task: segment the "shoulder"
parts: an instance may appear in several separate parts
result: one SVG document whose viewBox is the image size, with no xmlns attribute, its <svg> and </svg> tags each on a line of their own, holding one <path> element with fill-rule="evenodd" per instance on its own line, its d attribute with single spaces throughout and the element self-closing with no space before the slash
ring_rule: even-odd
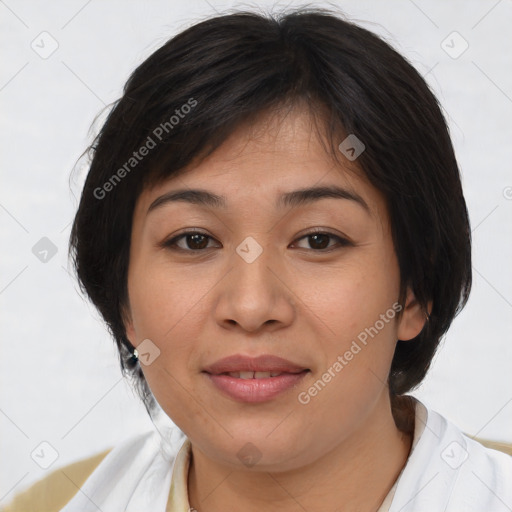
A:
<svg viewBox="0 0 512 512">
<path fill-rule="evenodd" d="M 172 471 L 177 452 L 185 437 L 175 426 L 160 430 L 155 428 L 127 439 L 114 447 L 91 474 L 73 497 L 59 512 L 97 512 L 97 510 L 135 510 L 156 509 L 167 501 Z"/>
<path fill-rule="evenodd" d="M 501 451 L 485 446 L 476 440 L 459 431 L 459 439 L 451 442 L 441 453 L 444 458 L 443 479 L 452 489 L 449 497 L 447 511 L 464 510 L 468 512 L 510 512 L 512 508 L 512 456 Z"/>
<path fill-rule="evenodd" d="M 159 445 L 155 431 L 147 431 L 142 433 L 138 433 L 122 441 L 113 447 L 91 456 L 55 470 L 47 476 L 38 481 L 25 490 L 14 496 L 11 502 L 4 506 L 0 506 L 0 512 L 25 512 L 36 509 L 40 512 L 60 512 L 69 502 L 79 498 L 82 493 L 78 492 L 93 481 L 98 486 L 98 481 L 108 483 L 104 480 L 105 470 L 109 473 L 118 473 L 117 469 L 122 469 L 135 460 L 139 460 L 148 447 L 153 447 L 153 452 Z"/>
<path fill-rule="evenodd" d="M 429 410 L 427 423 L 439 437 L 438 447 L 442 450 L 441 454 L 445 464 L 453 469 L 461 468 L 465 466 L 469 469 L 474 470 L 475 466 L 483 468 L 488 467 L 498 471 L 502 470 L 509 474 L 512 470 L 512 445 L 473 437 L 463 432 L 449 420 L 437 412 Z"/>
<path fill-rule="evenodd" d="M 486 446 L 480 442 L 462 433 L 461 437 L 465 442 L 465 451 L 460 468 L 460 483 L 455 487 L 454 496 L 460 496 L 464 493 L 468 501 L 477 500 L 486 495 L 489 503 L 489 510 L 501 510 L 498 505 L 503 506 L 503 510 L 512 510 L 512 456 L 496 448 L 502 444 L 486 442 L 493 447 Z M 490 506 L 491 502 L 495 505 Z"/>
<path fill-rule="evenodd" d="M 433 410 L 427 408 L 419 402 L 417 406 L 416 422 L 419 428 L 420 420 L 426 420 L 417 444 L 413 448 L 398 482 L 397 489 L 391 510 L 405 512 L 429 512 L 433 510 L 441 510 L 448 512 L 504 512 L 512 510 L 512 457 L 506 453 L 485 446 L 463 433 L 459 428 L 446 418 Z"/>
<path fill-rule="evenodd" d="M 6 506 L 0 509 L 0 512 L 26 512 L 32 510 L 38 510 L 41 512 L 58 512 L 67 503 L 72 499 L 79 489 L 107 455 L 111 452 L 111 448 L 97 454 L 60 468 L 54 471 L 25 490 L 15 496 L 13 500 Z"/>
<path fill-rule="evenodd" d="M 502 452 L 509 455 L 512 455 L 512 443 L 501 442 L 483 439 L 484 438 L 475 438 L 474 439 L 485 447 Z"/>
</svg>

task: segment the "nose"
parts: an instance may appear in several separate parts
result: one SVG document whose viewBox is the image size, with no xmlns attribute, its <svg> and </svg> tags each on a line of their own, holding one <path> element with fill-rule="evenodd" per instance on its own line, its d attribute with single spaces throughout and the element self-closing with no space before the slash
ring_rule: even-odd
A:
<svg viewBox="0 0 512 512">
<path fill-rule="evenodd" d="M 231 256 L 230 266 L 231 270 L 224 280 L 219 283 L 218 294 L 215 309 L 216 322 L 224 328 L 233 329 L 240 329 L 253 333 L 262 330 L 274 331 L 289 325 L 293 322 L 295 315 L 295 303 L 290 284 L 286 282 L 286 275 L 278 258 L 271 254 L 272 250 L 255 243 L 255 239 L 250 239 L 248 245 L 241 244 Z"/>
</svg>

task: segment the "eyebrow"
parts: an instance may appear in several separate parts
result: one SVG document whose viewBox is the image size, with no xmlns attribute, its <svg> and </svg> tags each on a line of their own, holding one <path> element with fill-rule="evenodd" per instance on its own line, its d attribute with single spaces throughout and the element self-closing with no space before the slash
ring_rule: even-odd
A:
<svg viewBox="0 0 512 512">
<path fill-rule="evenodd" d="M 354 201 L 370 214 L 370 208 L 362 197 L 354 192 L 335 185 L 330 186 L 321 186 L 305 188 L 289 192 L 283 193 L 277 200 L 276 206 L 280 208 L 289 207 L 296 207 L 307 204 L 310 204 L 321 199 L 332 198 Z M 218 208 L 226 208 L 227 204 L 226 197 L 201 189 L 183 189 L 169 192 L 160 196 L 152 202 L 148 209 L 147 214 L 156 209 L 170 203 L 177 202 L 185 202 L 197 205 Z"/>
</svg>

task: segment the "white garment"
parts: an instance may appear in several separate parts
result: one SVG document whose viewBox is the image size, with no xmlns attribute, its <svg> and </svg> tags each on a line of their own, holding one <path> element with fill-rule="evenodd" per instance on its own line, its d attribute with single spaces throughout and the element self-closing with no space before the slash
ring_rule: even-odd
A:
<svg viewBox="0 0 512 512">
<path fill-rule="evenodd" d="M 415 430 L 412 449 L 406 464 L 378 512 L 512 512 L 512 456 L 490 449 L 469 438 L 450 422 L 415 399 L 416 405 Z M 156 512 L 188 512 L 187 476 L 190 453 L 190 442 L 181 431 L 169 442 L 164 442 L 161 434 L 155 429 L 127 440 L 114 448 L 102 461 L 75 496 L 60 512 L 68 512 L 143 512 L 147 511 Z M 166 509 L 172 480 L 173 489 L 171 493 L 173 508 Z M 164 439 L 170 439 L 171 435 L 165 435 Z"/>
</svg>

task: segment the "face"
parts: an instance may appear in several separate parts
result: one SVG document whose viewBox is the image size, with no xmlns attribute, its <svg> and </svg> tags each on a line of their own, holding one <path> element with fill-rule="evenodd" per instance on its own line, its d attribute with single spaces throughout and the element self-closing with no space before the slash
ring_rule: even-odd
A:
<svg viewBox="0 0 512 512">
<path fill-rule="evenodd" d="M 305 114 L 295 110 L 283 119 L 264 119 L 240 129 L 206 160 L 140 194 L 134 213 L 128 280 L 129 306 L 126 334 L 134 346 L 141 346 L 141 366 L 153 394 L 166 413 L 205 457 L 242 469 L 248 458 L 259 460 L 252 470 L 286 470 L 306 465 L 344 443 L 348 443 L 384 410 L 382 405 L 387 399 L 386 381 L 397 339 L 410 339 L 420 332 L 423 322 L 410 292 L 398 321 L 399 269 L 392 241 L 386 205 L 382 195 L 364 179 L 353 163 L 335 164 L 327 154 Z M 220 376 L 205 372 L 214 363 L 233 354 L 255 358 L 264 354 L 280 357 L 295 365 L 277 377 L 257 373 L 261 381 L 243 379 L 236 374 Z M 201 189 L 211 196 L 196 194 L 172 196 L 174 192 Z M 320 187 L 324 190 L 300 194 L 295 191 Z M 234 371 L 243 364 L 235 362 L 230 369 Z M 327 187 L 339 190 L 327 194 Z"/>
</svg>

